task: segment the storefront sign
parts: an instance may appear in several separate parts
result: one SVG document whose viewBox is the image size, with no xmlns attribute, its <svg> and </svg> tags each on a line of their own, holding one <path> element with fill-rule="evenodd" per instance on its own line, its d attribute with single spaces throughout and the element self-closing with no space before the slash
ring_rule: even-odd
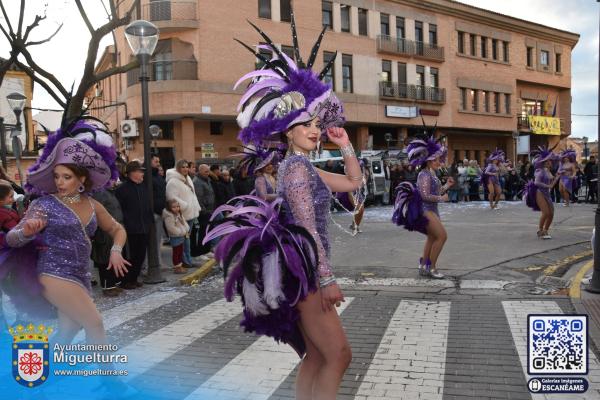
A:
<svg viewBox="0 0 600 400">
<path fill-rule="evenodd" d="M 417 117 L 417 107 L 407 107 L 395 106 L 385 105 L 385 114 L 387 117 L 404 118 L 413 118 Z"/>
<path fill-rule="evenodd" d="M 201 143 L 201 151 L 204 152 L 213 152 L 214 150 L 214 143 Z"/>
<path fill-rule="evenodd" d="M 439 116 L 439 111 L 437 110 L 432 110 L 420 108 L 418 112 L 422 115 L 431 116 Z"/>
<path fill-rule="evenodd" d="M 531 131 L 535 134 L 552 135 L 560 135 L 561 131 L 560 126 L 560 119 L 552 117 L 540 116 L 529 115 L 528 119 Z"/>
</svg>

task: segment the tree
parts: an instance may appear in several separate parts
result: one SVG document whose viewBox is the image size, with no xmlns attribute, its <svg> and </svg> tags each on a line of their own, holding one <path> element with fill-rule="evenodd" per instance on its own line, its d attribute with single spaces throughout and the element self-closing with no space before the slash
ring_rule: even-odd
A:
<svg viewBox="0 0 600 400">
<path fill-rule="evenodd" d="M 133 2 L 132 6 L 126 11 L 124 16 L 119 17 L 117 0 L 108 0 L 109 8 L 107 12 L 108 22 L 95 29 L 90 21 L 81 0 L 74 0 L 80 15 L 88 29 L 90 36 L 87 55 L 83 68 L 83 74 L 77 88 L 68 91 L 58 79 L 33 59 L 28 47 L 45 43 L 52 39 L 62 27 L 62 23 L 50 37 L 40 41 L 28 41 L 31 31 L 45 19 L 46 15 L 36 15 L 33 23 L 24 30 L 22 29 L 25 9 L 25 0 L 21 0 L 18 28 L 15 32 L 6 12 L 3 2 L 4 0 L 0 0 L 0 8 L 4 16 L 6 27 L 0 22 L 0 29 L 10 44 L 11 50 L 10 58 L 0 66 L 0 74 L 1 78 L 13 63 L 25 72 L 37 83 L 42 86 L 65 111 L 67 120 L 81 115 L 86 93 L 93 85 L 113 75 L 126 72 L 138 66 L 138 61 L 134 60 L 128 64 L 120 66 L 116 65 L 104 71 L 96 73 L 94 69 L 100 42 L 104 36 L 113 32 L 116 28 L 126 25 L 130 22 L 137 2 Z M 19 60 L 20 55 L 24 58 L 24 62 Z"/>
</svg>

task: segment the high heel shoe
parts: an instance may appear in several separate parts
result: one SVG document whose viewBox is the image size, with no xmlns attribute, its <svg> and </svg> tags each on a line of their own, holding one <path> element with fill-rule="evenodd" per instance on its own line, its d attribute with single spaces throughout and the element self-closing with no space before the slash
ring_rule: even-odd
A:
<svg viewBox="0 0 600 400">
<path fill-rule="evenodd" d="M 444 274 L 440 273 L 437 268 L 435 268 L 431 269 L 429 274 L 431 278 L 436 279 L 442 279 L 446 276 Z"/>
</svg>

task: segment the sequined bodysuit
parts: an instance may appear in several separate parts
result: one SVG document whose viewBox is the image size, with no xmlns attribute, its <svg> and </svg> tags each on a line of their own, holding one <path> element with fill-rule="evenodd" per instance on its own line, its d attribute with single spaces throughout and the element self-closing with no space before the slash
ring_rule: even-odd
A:
<svg viewBox="0 0 600 400">
<path fill-rule="evenodd" d="M 572 164 L 568 164 L 566 165 L 561 162 L 561 163 L 557 172 L 560 176 L 560 180 L 563 185 L 569 193 L 573 193 L 573 185 L 574 177 L 570 174 L 572 174 Z"/>
<path fill-rule="evenodd" d="M 330 255 L 330 250 L 328 234 L 328 218 L 330 207 L 331 192 L 322 180 L 315 169 L 306 157 L 298 155 L 292 155 L 281 163 L 278 170 L 277 192 L 286 202 L 295 224 L 301 225 L 312 234 L 317 244 L 319 259 L 318 272 L 320 277 L 332 275 L 329 259 Z"/>
<path fill-rule="evenodd" d="M 553 203 L 551 199 L 550 192 L 550 185 L 553 180 L 553 175 L 545 168 L 540 168 L 535 170 L 535 186 L 537 187 L 537 191 L 541 193 L 544 197 L 550 207 L 553 207 Z"/>
<path fill-rule="evenodd" d="M 47 226 L 40 232 L 45 246 L 39 250 L 37 265 L 38 274 L 47 275 L 79 284 L 89 291 L 91 290 L 89 264 L 91 249 L 90 237 L 94 234 L 97 228 L 97 218 L 94 210 L 89 221 L 82 222 L 76 213 L 54 195 L 48 195 L 33 201 L 18 226 L 7 235 L 7 242 L 10 247 L 17 247 L 24 244 L 17 239 L 17 232 L 28 219 L 37 218 L 47 219 Z M 93 202 L 89 203 L 93 206 Z"/>
<path fill-rule="evenodd" d="M 418 175 L 417 180 L 417 188 L 423 201 L 423 207 L 424 211 L 431 211 L 439 216 L 438 207 L 438 202 L 442 202 L 441 189 L 441 183 L 439 179 L 427 169 L 423 169 Z"/>
<path fill-rule="evenodd" d="M 256 195 L 261 198 L 265 200 L 271 201 L 275 197 L 275 188 L 271 184 L 270 180 L 263 176 L 258 176 L 255 180 Z"/>
<path fill-rule="evenodd" d="M 499 181 L 498 177 L 499 169 L 497 165 L 492 162 L 488 164 L 484 172 L 485 175 L 487 179 L 487 184 L 491 183 L 494 185 L 499 185 Z"/>
</svg>

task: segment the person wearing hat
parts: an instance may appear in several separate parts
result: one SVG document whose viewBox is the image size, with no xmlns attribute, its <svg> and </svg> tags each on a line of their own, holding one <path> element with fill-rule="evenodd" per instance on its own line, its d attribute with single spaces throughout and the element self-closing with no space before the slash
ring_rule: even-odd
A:
<svg viewBox="0 0 600 400">
<path fill-rule="evenodd" d="M 560 176 L 559 181 L 559 188 L 561 196 L 564 200 L 563 206 L 569 206 L 573 192 L 577 190 L 576 183 L 576 152 L 572 149 L 566 149 L 559 154 L 560 164 L 557 173 Z"/>
<path fill-rule="evenodd" d="M 91 248 L 90 238 L 98 226 L 112 237 L 113 243 L 107 268 L 114 270 L 118 278 L 126 273 L 128 262 L 123 259 L 121 252 L 127 237 L 124 228 L 115 221 L 101 204 L 90 197 L 90 193 L 111 186 L 119 175 L 115 165 L 116 152 L 110 136 L 96 120 L 89 118 L 77 118 L 70 123 L 63 121 L 60 129 L 49 136 L 48 141 L 41 156 L 29 170 L 25 190 L 41 196 L 32 202 L 20 223 L 6 235 L 6 242 L 11 247 L 1 250 L 0 276 L 5 280 L 4 287 L 10 287 L 9 294 L 18 310 L 36 316 L 53 314 L 53 305 L 58 313 L 58 331 L 53 341 L 59 343 L 69 343 L 83 326 L 88 343 L 107 344 L 107 339 L 100 314 L 95 306 L 91 295 L 89 263 Z"/>
<path fill-rule="evenodd" d="M 500 172 L 500 167 L 505 161 L 505 152 L 499 149 L 495 149 L 488 159 L 488 163 L 483 173 L 483 182 L 488 191 L 488 198 L 491 209 L 496 209 L 500 200 L 502 191 L 499 178 Z"/>
<path fill-rule="evenodd" d="M 553 176 L 550 171 L 555 163 L 558 161 L 558 157 L 550 149 L 540 146 L 538 149 L 532 152 L 533 160 L 533 164 L 535 168 L 534 180 L 529 181 L 524 191 L 524 196 L 526 203 L 532 210 L 541 212 L 537 237 L 543 239 L 550 239 L 552 238 L 548 231 L 553 220 L 554 212 L 554 206 L 550 195 L 550 191 L 560 179 L 560 175 Z"/>
<path fill-rule="evenodd" d="M 125 289 L 134 289 L 143 285 L 138 280 L 142 264 L 146 256 L 150 227 L 154 223 L 153 212 L 150 206 L 150 197 L 144 181 L 145 168 L 138 160 L 134 160 L 127 163 L 125 167 L 125 180 L 116 189 L 115 194 L 121 206 L 125 228 L 128 238 L 127 257 L 131 264 L 129 271 L 122 280 L 122 287 Z"/>
</svg>

